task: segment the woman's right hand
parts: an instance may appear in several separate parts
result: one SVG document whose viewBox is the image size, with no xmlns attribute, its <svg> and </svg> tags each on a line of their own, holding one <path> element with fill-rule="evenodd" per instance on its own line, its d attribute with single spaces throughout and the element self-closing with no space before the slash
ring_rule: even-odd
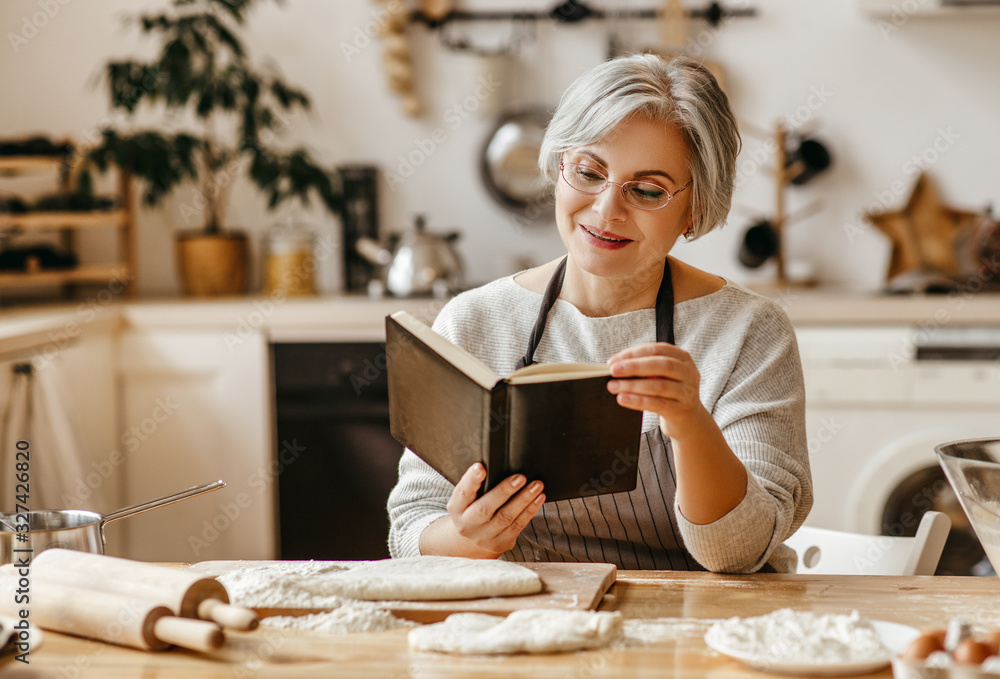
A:
<svg viewBox="0 0 1000 679">
<path fill-rule="evenodd" d="M 525 486 L 526 476 L 519 474 L 509 477 L 477 499 L 476 494 L 486 476 L 486 471 L 482 464 L 477 463 L 469 468 L 456 486 L 447 504 L 450 522 L 455 532 L 466 544 L 461 547 L 473 547 L 481 553 L 480 558 L 496 558 L 513 547 L 518 536 L 542 506 L 545 500 L 542 482 L 535 481 Z M 461 549 L 463 556 L 470 555 L 474 550 Z"/>
</svg>

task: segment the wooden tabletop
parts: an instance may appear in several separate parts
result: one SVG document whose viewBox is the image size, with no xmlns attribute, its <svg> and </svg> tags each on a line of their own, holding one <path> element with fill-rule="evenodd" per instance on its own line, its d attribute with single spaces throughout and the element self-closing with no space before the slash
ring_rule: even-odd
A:
<svg viewBox="0 0 1000 679">
<path fill-rule="evenodd" d="M 112 679 L 125 678 L 230 679 L 234 677 L 366 677 L 374 678 L 433 677 L 500 677 L 578 679 L 613 677 L 711 677 L 715 679 L 764 676 L 706 648 L 698 627 L 677 621 L 678 636 L 646 646 L 616 647 L 594 651 L 548 655 L 497 657 L 460 657 L 408 651 L 405 630 L 336 636 L 262 629 L 253 632 L 230 634 L 226 649 L 211 657 L 176 650 L 159 653 L 141 652 L 46 631 L 43 646 L 30 655 L 30 665 L 13 662 L 0 670 L 4 679 L 47 677 L 66 679 Z M 759 615 L 784 607 L 827 613 L 847 613 L 855 609 L 866 617 L 918 626 L 943 626 L 953 617 L 961 615 L 975 624 L 1000 627 L 1000 579 L 964 577 L 821 576 L 762 574 L 737 576 L 702 573 L 651 571 L 619 571 L 617 581 L 605 597 L 599 610 L 621 611 L 627 619 L 707 619 Z M 889 668 L 873 676 L 891 677 Z"/>
</svg>

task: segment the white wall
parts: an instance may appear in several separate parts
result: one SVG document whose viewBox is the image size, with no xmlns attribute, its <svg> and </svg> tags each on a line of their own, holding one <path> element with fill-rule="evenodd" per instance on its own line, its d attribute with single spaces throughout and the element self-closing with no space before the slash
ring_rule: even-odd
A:
<svg viewBox="0 0 1000 679">
<path fill-rule="evenodd" d="M 802 128 L 819 134 L 835 154 L 835 168 L 807 186 L 789 189 L 786 202 L 792 212 L 819 200 L 819 212 L 798 222 L 787 234 L 788 255 L 813 260 L 823 284 L 875 290 L 883 281 L 888 253 L 887 241 L 858 217 L 898 180 L 908 187 L 889 206 L 901 206 L 915 175 L 908 163 L 915 154 L 935 160 L 929 169 L 948 204 L 977 210 L 1000 197 L 995 158 L 1000 148 L 1000 71 L 1000 19 L 905 19 L 891 31 L 858 11 L 853 1 L 735 0 L 760 10 L 756 18 L 735 20 L 714 31 L 697 24 L 705 56 L 722 64 L 744 135 L 743 169 L 752 170 L 754 151 L 762 152 L 766 139 L 752 133 L 787 115 L 807 114 Z M 551 224 L 521 228 L 489 199 L 477 176 L 477 154 L 491 120 L 475 112 L 454 129 L 445 114 L 476 90 L 462 56 L 447 51 L 420 25 L 411 29 L 425 114 L 419 121 L 405 117 L 385 82 L 377 40 L 347 60 L 341 45 L 353 43 L 382 4 L 361 0 L 288 0 L 281 6 L 262 3 L 252 14 L 247 43 L 261 61 L 268 57 L 289 80 L 313 96 L 313 112 L 290 121 L 289 142 L 304 141 L 329 163 L 366 162 L 393 170 L 439 127 L 447 136 L 395 190 L 381 183 L 382 229 L 389 231 L 407 227 L 413 213 L 425 212 L 433 229 L 463 231 L 461 247 L 471 279 L 480 282 L 507 273 L 512 258 L 527 255 L 540 262 L 560 254 L 562 248 Z M 42 132 L 84 137 L 108 117 L 105 94 L 93 83 L 106 59 L 152 50 L 120 22 L 129 0 L 7 0 L 0 5 L 0 93 L 0 135 Z M 594 21 L 574 26 L 542 24 L 502 78 L 502 103 L 554 105 L 562 89 L 581 71 L 601 60 L 605 54 L 608 24 Z M 728 227 L 694 244 L 679 246 L 677 254 L 695 264 L 743 282 L 770 279 L 770 270 L 746 271 L 736 261 L 736 250 L 754 214 L 766 214 L 773 204 L 773 185 L 766 171 L 749 172 L 737 193 Z M 172 257 L 172 232 L 186 225 L 179 206 L 194 195 L 189 189 L 160 209 L 142 211 L 138 229 L 140 290 L 150 294 L 172 294 L 178 290 Z M 277 219 L 244 184 L 235 193 L 228 220 L 259 235 Z M 643 47 L 654 43 L 657 27 L 651 22 L 623 22 L 617 27 L 626 46 Z M 59 10 L 15 51 L 9 34 L 21 34 L 46 6 Z M 498 27 L 462 27 L 458 32 L 489 43 L 497 41 Z M 593 1 L 594 7 L 649 7 L 657 2 Z M 463 8 L 511 7 L 499 0 L 464 0 Z M 321 231 L 335 240 L 336 220 L 321 216 Z M 543 0 L 520 0 L 518 7 L 544 9 L 554 4 Z M 850 239 L 845 223 L 863 228 Z"/>
</svg>

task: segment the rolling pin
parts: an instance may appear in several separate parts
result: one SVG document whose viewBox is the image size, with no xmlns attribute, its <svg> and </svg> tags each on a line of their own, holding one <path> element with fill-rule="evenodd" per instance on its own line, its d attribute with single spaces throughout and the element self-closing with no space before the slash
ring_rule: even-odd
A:
<svg viewBox="0 0 1000 679">
<path fill-rule="evenodd" d="M 165 605 L 175 615 L 185 618 L 197 618 L 213 621 L 224 627 L 240 630 L 253 630 L 259 623 L 256 613 L 249 609 L 229 605 L 229 597 L 223 585 L 213 578 L 183 569 L 167 567 L 120 558 L 55 548 L 43 551 L 31 560 L 31 574 L 34 582 L 44 582 L 112 593 Z"/>
<path fill-rule="evenodd" d="M 145 650 L 158 651 L 174 645 L 198 651 L 209 652 L 220 648 L 224 642 L 224 635 L 218 626 L 211 622 L 176 617 L 169 608 L 146 600 L 99 591 L 75 588 L 48 582 L 40 583 L 32 579 L 27 589 L 19 589 L 18 576 L 3 576 L 0 580 L 0 612 L 17 617 L 21 609 L 28 609 L 28 623 L 42 628 Z M 29 603 L 18 603 L 18 592 L 27 594 Z"/>
</svg>

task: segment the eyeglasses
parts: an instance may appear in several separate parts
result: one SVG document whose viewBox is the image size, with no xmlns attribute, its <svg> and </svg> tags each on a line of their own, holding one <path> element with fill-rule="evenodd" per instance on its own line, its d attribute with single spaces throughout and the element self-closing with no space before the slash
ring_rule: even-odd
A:
<svg viewBox="0 0 1000 679">
<path fill-rule="evenodd" d="M 642 210 L 656 210 L 667 206 L 673 197 L 693 184 L 693 179 L 673 193 L 654 183 L 635 180 L 631 180 L 623 183 L 611 182 L 599 171 L 591 167 L 575 163 L 559 163 L 559 169 L 563 178 L 569 186 L 585 194 L 600 194 L 610 185 L 619 186 L 627 203 Z"/>
</svg>

